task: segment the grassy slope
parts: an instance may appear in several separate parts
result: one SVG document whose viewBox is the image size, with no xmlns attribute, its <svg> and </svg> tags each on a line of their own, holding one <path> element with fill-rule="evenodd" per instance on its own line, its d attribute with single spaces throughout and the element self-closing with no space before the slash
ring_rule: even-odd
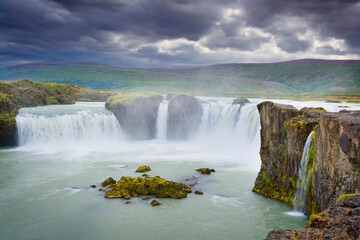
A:
<svg viewBox="0 0 360 240">
<path fill-rule="evenodd" d="M 209 94 L 209 93 L 226 95 L 240 93 L 349 93 L 360 94 L 360 61 L 332 61 L 310 60 L 299 60 L 290 62 L 267 64 L 228 64 L 182 69 L 129 69 L 97 64 L 36 64 L 22 65 L 0 69 L 0 79 L 7 80 L 13 80 L 21 78 L 28 78 L 34 81 L 43 82 L 56 82 L 77 84 L 88 88 L 103 89 L 143 90 L 160 92 L 175 91 L 182 91 Z"/>
</svg>

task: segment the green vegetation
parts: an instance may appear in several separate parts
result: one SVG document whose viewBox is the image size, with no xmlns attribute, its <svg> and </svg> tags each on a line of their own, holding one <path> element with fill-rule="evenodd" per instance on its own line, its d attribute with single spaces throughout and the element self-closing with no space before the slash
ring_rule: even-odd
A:
<svg viewBox="0 0 360 240">
<path fill-rule="evenodd" d="M 345 195 L 341 195 L 337 200 L 337 203 L 340 201 L 352 196 L 355 196 L 357 194 L 343 194 Z"/>
<path fill-rule="evenodd" d="M 360 61 L 351 61 L 341 64 L 318 60 L 314 63 L 303 63 L 299 61 L 269 64 L 228 64 L 180 69 L 130 69 L 98 64 L 86 64 L 82 63 L 66 64 L 34 64 L 22 65 L 0 69 L 0 79 L 9 80 L 15 80 L 21 78 L 28 78 L 34 81 L 43 82 L 53 82 L 77 84 L 87 88 L 98 89 L 111 89 L 155 91 L 165 93 L 170 91 L 185 92 L 200 95 L 232 95 L 241 94 L 245 96 L 255 94 L 269 95 L 282 93 L 312 93 L 323 94 L 327 93 L 336 94 L 352 93 L 359 96 L 360 90 Z M 292 94 L 288 95 L 293 98 Z"/>
<path fill-rule="evenodd" d="M 187 193 L 191 192 L 191 190 L 188 186 L 184 184 L 166 180 L 158 176 L 152 177 L 144 177 L 146 178 L 138 177 L 134 177 L 124 176 L 115 184 L 110 185 L 110 189 L 105 193 L 105 198 L 121 198 L 130 199 L 131 197 L 135 197 L 139 195 L 154 195 L 159 198 L 164 198 L 168 197 L 176 199 L 185 198 L 187 197 Z"/>
<path fill-rule="evenodd" d="M 162 96 L 157 93 L 151 92 L 141 91 L 137 92 L 131 91 L 121 91 L 116 95 L 109 97 L 106 102 L 106 106 L 111 109 L 114 109 L 116 104 L 121 104 L 125 106 L 131 104 L 132 100 L 133 100 L 140 97 L 147 98 L 155 96 Z"/>
</svg>

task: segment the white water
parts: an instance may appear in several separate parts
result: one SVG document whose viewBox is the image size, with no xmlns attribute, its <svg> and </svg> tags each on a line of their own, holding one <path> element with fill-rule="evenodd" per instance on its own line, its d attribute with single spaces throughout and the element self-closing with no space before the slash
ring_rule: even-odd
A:
<svg viewBox="0 0 360 240">
<path fill-rule="evenodd" d="M 283 214 L 292 210 L 289 206 L 253 193 L 251 190 L 260 167 L 259 149 L 260 145 L 258 117 L 256 106 L 262 99 L 250 99 L 251 103 L 239 109 L 239 105 L 231 105 L 232 99 L 226 98 L 202 98 L 204 111 L 203 120 L 195 137 L 187 141 L 127 141 L 123 139 L 120 127 L 112 114 L 105 109 L 103 103 L 78 103 L 74 105 L 50 106 L 21 109 L 19 117 L 29 118 L 18 124 L 23 125 L 22 143 L 20 147 L 9 149 L 0 149 L 0 239 L 14 240 L 37 239 L 145 239 L 163 240 L 168 239 L 263 239 L 270 230 L 280 228 L 298 228 L 304 226 L 306 219 Z M 199 182 L 194 189 L 205 192 L 200 196 L 191 194 L 185 199 L 157 199 L 162 205 L 154 208 L 140 198 L 131 198 L 131 204 L 126 205 L 123 199 L 103 199 L 103 193 L 89 187 L 92 183 L 99 186 L 102 181 L 110 176 L 118 180 L 122 176 L 142 176 L 134 170 L 145 163 L 153 169 L 149 174 L 153 176 L 157 175 L 173 181 L 182 181 L 186 178 L 194 176 L 198 178 Z M 193 170 L 200 167 L 212 167 L 217 171 L 208 176 L 201 175 Z M 162 127 L 158 129 L 158 136 L 165 136 L 166 110 L 161 108 Z M 319 103 L 307 102 L 296 102 L 297 106 L 324 106 Z M 66 130 L 55 130 L 58 124 L 65 126 L 78 126 L 71 128 L 74 132 Z M 24 122 L 39 121 L 43 118 L 48 119 L 50 123 L 42 124 L 32 124 Z M 328 105 L 334 110 L 338 104 Z M 116 125 L 104 124 L 109 121 Z M 359 109 L 360 105 L 352 105 Z M 166 108 L 165 101 L 162 107 Z"/>
<path fill-rule="evenodd" d="M 303 213 L 305 212 L 305 203 L 307 195 L 309 189 L 310 177 L 311 176 L 310 172 L 306 172 L 307 164 L 309 155 L 309 151 L 311 144 L 312 140 L 311 136 L 313 132 L 311 132 L 307 138 L 303 151 L 301 160 L 300 165 L 297 184 L 297 189 L 294 198 L 293 203 L 295 210 L 299 211 Z"/>
<path fill-rule="evenodd" d="M 168 109 L 168 101 L 164 100 L 164 101 L 160 103 L 158 112 L 157 121 L 157 139 L 162 140 L 162 141 L 166 140 L 167 121 Z"/>
</svg>

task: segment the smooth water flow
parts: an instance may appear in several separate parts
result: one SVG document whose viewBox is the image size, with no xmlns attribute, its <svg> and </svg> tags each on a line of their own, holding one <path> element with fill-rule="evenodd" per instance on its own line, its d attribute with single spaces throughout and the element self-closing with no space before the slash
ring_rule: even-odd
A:
<svg viewBox="0 0 360 240">
<path fill-rule="evenodd" d="M 162 140 L 166 140 L 167 121 L 168 109 L 168 102 L 169 101 L 165 100 L 164 101 L 160 103 L 158 112 L 157 121 L 157 139 Z"/>
<path fill-rule="evenodd" d="M 32 108 L 22 108 L 16 119 L 19 132 L 20 147 L 0 150 L 0 239 L 14 240 L 37 239 L 85 239 L 89 240 L 106 239 L 147 239 L 151 240 L 180 239 L 194 240 L 203 239 L 211 240 L 220 239 L 264 239 L 269 231 L 279 228 L 298 228 L 304 226 L 306 218 L 284 214 L 291 211 L 291 207 L 271 199 L 265 198 L 251 191 L 260 167 L 260 123 L 256 104 L 263 100 L 253 100 L 244 106 L 232 105 L 232 98 L 223 98 L 201 97 L 203 113 L 199 129 L 186 141 L 171 141 L 166 139 L 168 101 L 160 104 L 158 114 L 156 139 L 147 141 L 129 141 L 123 138 L 118 122 L 111 112 L 106 110 L 103 103 L 78 103 L 74 105 L 48 106 Z M 203 195 L 189 194 L 186 199 L 157 199 L 162 205 L 154 208 L 140 197 L 132 198 L 130 204 L 125 204 L 125 199 L 104 199 L 104 193 L 90 187 L 93 184 L 100 187 L 102 181 L 111 176 L 117 180 L 124 176 L 141 177 L 135 170 L 143 164 L 149 165 L 153 171 L 147 173 L 152 176 L 158 175 L 169 180 L 181 182 L 194 176 L 199 180 L 193 190 L 203 191 Z M 214 168 L 216 172 L 205 176 L 194 170 L 203 167 Z M 297 104 L 309 105 L 316 103 L 297 102 Z"/>
<path fill-rule="evenodd" d="M 311 145 L 312 139 L 311 135 L 314 133 L 312 131 L 307 138 L 306 143 L 305 143 L 300 164 L 298 181 L 297 182 L 297 189 L 294 198 L 293 203 L 295 210 L 299 211 L 303 213 L 305 212 L 305 203 L 306 199 L 309 189 L 309 185 L 310 181 L 311 173 L 307 168 L 308 159 L 309 155 L 309 150 Z"/>
</svg>

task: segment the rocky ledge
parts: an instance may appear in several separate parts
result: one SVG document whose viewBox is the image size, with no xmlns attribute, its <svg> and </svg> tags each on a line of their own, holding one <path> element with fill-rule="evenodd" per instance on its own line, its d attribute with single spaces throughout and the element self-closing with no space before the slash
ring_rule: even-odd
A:
<svg viewBox="0 0 360 240">
<path fill-rule="evenodd" d="M 282 105 L 267 101 L 259 104 L 258 109 L 260 114 L 261 128 L 261 169 L 257 177 L 253 191 L 268 197 L 282 201 L 293 206 L 293 198 L 296 191 L 301 158 L 306 140 L 310 133 L 314 131 L 307 161 L 307 170 L 310 177 L 309 186 L 306 190 L 305 210 L 308 215 L 323 211 L 330 206 L 336 203 L 336 199 L 343 194 L 360 193 L 360 163 L 359 159 L 360 139 L 360 113 L 348 111 L 337 113 L 329 113 L 320 108 L 304 108 L 299 110 L 290 105 Z"/>
<path fill-rule="evenodd" d="M 296 239 L 300 240 L 315 239 L 321 239 L 325 240 L 329 239 L 348 240 L 358 240 L 360 236 L 360 195 L 355 195 L 340 201 L 333 206 L 328 208 L 323 212 L 319 214 L 310 216 L 310 219 L 305 228 L 297 229 L 285 229 L 273 230 L 267 235 L 266 240 L 280 239 L 284 240 L 287 239 L 291 240 Z"/>
</svg>

